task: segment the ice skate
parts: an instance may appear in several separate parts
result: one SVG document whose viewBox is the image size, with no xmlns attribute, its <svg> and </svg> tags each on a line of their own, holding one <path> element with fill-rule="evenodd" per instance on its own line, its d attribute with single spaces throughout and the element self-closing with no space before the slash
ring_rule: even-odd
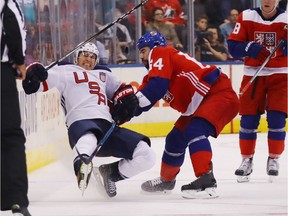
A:
<svg viewBox="0 0 288 216">
<path fill-rule="evenodd" d="M 77 181 L 79 189 L 82 191 L 82 195 L 84 195 L 84 192 L 87 187 L 88 186 L 92 171 L 93 166 L 92 162 L 90 162 L 87 164 L 82 161 L 79 155 L 74 161 L 74 167 L 75 173 L 77 176 Z M 89 158 L 88 157 L 87 155 L 81 155 L 81 157 L 85 158 Z"/>
<path fill-rule="evenodd" d="M 98 193 L 99 194 L 104 197 L 107 197 L 107 195 L 106 191 L 104 187 L 103 179 L 99 170 L 99 167 L 93 167 L 93 171 L 92 171 L 95 178 L 96 182 L 95 186 Z"/>
<path fill-rule="evenodd" d="M 99 172 L 101 176 L 102 185 L 103 185 L 106 192 L 109 197 L 113 197 L 116 196 L 117 192 L 116 184 L 115 182 L 111 180 L 110 176 L 111 172 L 109 165 L 101 165 L 99 168 Z"/>
<path fill-rule="evenodd" d="M 235 175 L 237 175 L 237 182 L 241 183 L 245 182 L 249 182 L 250 180 L 250 174 L 252 173 L 253 169 L 253 157 L 249 158 L 245 158 L 243 159 L 241 164 L 239 168 L 235 171 Z"/>
<path fill-rule="evenodd" d="M 144 182 L 141 186 L 142 190 L 148 192 L 163 192 L 165 193 L 174 189 L 176 182 L 176 180 L 175 179 L 171 181 L 166 181 L 164 180 L 160 177 Z"/>
<path fill-rule="evenodd" d="M 31 216 L 31 215 L 26 207 L 21 207 L 17 204 L 14 204 L 11 208 L 12 212 L 14 216 Z"/>
<path fill-rule="evenodd" d="M 279 165 L 278 158 L 274 158 L 268 157 L 267 162 L 267 169 L 266 167 L 267 174 L 269 177 L 268 181 L 271 182 L 273 182 L 275 177 L 278 176 L 279 172 Z"/>
<path fill-rule="evenodd" d="M 100 177 L 102 185 L 103 185 L 106 192 L 109 197 L 113 197 L 116 196 L 117 192 L 117 190 L 115 182 L 125 179 L 126 177 L 122 175 L 119 171 L 118 164 L 119 166 L 119 161 L 115 162 L 114 163 L 101 165 L 99 168 Z"/>
<path fill-rule="evenodd" d="M 189 184 L 185 185 L 184 185 L 181 187 L 182 197 L 190 199 L 198 199 L 217 198 L 218 196 L 215 191 L 215 190 L 217 187 L 216 179 L 215 179 L 212 171 L 209 171 L 209 172 L 202 175 L 197 179 Z"/>
</svg>

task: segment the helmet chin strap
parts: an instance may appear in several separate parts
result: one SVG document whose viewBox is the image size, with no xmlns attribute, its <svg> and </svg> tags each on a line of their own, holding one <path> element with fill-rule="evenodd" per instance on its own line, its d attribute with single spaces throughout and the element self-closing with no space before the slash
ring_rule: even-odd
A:
<svg viewBox="0 0 288 216">
<path fill-rule="evenodd" d="M 276 0 L 275 3 L 274 7 L 273 8 L 270 12 L 263 12 L 268 15 L 272 14 L 278 5 L 280 0 Z M 261 3 L 260 8 L 263 13 L 262 5 Z"/>
</svg>

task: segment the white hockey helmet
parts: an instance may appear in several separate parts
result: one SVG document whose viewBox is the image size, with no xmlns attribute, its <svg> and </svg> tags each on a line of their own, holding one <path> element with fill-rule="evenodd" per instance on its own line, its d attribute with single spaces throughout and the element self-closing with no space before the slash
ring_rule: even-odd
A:
<svg viewBox="0 0 288 216">
<path fill-rule="evenodd" d="M 85 51 L 88 52 L 92 53 L 96 55 L 96 59 L 94 67 L 99 61 L 99 51 L 97 47 L 94 43 L 90 42 L 87 43 L 81 46 L 75 51 L 74 58 L 74 63 L 77 64 L 78 62 L 78 58 L 80 53 Z"/>
</svg>

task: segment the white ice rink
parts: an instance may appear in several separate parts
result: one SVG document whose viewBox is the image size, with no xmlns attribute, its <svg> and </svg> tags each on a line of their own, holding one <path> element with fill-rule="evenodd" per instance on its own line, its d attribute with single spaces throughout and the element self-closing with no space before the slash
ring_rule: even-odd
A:
<svg viewBox="0 0 288 216">
<path fill-rule="evenodd" d="M 141 192 L 140 186 L 143 181 L 159 176 L 159 170 L 162 152 L 164 144 L 164 138 L 152 138 L 152 147 L 156 152 L 158 156 L 157 164 L 150 170 L 131 179 L 123 181 L 117 183 L 117 196 L 113 198 L 109 198 L 101 196 L 95 186 L 96 182 L 93 176 L 83 198 L 77 186 L 72 166 L 72 152 L 68 149 L 63 148 L 58 151 L 64 152 L 65 156 L 59 161 L 34 172 L 29 175 L 29 193 L 30 203 L 29 210 L 33 216 L 190 216 L 194 215 L 205 216 L 237 215 L 262 216 L 269 215 L 282 216 L 287 215 L 287 147 L 280 160 L 280 174 L 273 183 L 269 183 L 266 173 L 267 149 L 266 133 L 260 133 L 258 137 L 256 151 L 254 158 L 254 170 L 249 183 L 237 183 L 234 173 L 235 169 L 240 165 L 241 159 L 238 146 L 238 134 L 226 135 L 220 135 L 218 139 L 211 138 L 213 152 L 214 174 L 217 180 L 218 186 L 217 191 L 219 198 L 213 199 L 185 199 L 181 197 L 180 189 L 182 185 L 190 182 L 195 179 L 191 164 L 187 156 L 181 171 L 177 177 L 176 187 L 171 194 L 148 194 Z M 113 161 L 116 159 L 110 158 L 94 160 L 94 165 Z M 3 216 L 11 215 L 11 212 L 1 212 Z"/>
</svg>

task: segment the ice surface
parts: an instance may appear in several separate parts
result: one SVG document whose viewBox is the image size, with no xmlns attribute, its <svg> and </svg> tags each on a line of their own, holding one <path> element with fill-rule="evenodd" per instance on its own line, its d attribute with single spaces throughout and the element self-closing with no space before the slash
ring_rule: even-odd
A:
<svg viewBox="0 0 288 216">
<path fill-rule="evenodd" d="M 117 196 L 113 198 L 108 198 L 103 196 L 98 192 L 95 179 L 92 178 L 84 196 L 81 196 L 81 191 L 78 189 L 72 166 L 72 153 L 66 143 L 67 149 L 59 148 L 64 158 L 41 169 L 29 174 L 29 195 L 30 203 L 29 210 L 33 216 L 189 216 L 238 215 L 260 216 L 271 215 L 281 216 L 287 215 L 287 148 L 284 152 L 280 160 L 280 173 L 273 183 L 268 183 L 268 177 L 266 173 L 266 165 L 268 148 L 266 139 L 267 135 L 266 133 L 258 134 L 256 152 L 254 158 L 254 169 L 249 183 L 237 183 L 234 171 L 239 167 L 241 160 L 238 145 L 238 134 L 221 134 L 217 139 L 211 138 L 213 153 L 214 174 L 217 180 L 218 186 L 217 191 L 219 198 L 213 199 L 205 199 L 197 200 L 185 199 L 181 197 L 180 189 L 182 185 L 190 182 L 195 179 L 190 160 L 187 156 L 180 173 L 177 177 L 177 181 L 175 189 L 169 194 L 148 194 L 141 191 L 140 186 L 142 182 L 159 176 L 159 170 L 165 138 L 152 138 L 152 147 L 156 152 L 158 157 L 156 165 L 150 170 L 130 179 L 123 181 L 117 183 Z M 94 165 L 114 161 L 114 158 L 98 158 L 94 161 Z M 1 215 L 6 216 L 11 215 L 11 212 L 1 212 Z"/>
</svg>

